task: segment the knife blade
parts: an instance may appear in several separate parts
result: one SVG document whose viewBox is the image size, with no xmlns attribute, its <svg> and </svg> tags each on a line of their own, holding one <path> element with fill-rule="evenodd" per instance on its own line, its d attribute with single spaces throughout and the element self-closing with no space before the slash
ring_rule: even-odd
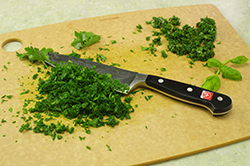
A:
<svg viewBox="0 0 250 166">
<path fill-rule="evenodd" d="M 111 66 L 75 57 L 48 52 L 49 59 L 46 63 L 54 67 L 53 62 L 60 64 L 67 64 L 69 60 L 76 65 L 78 64 L 84 67 L 89 68 L 96 67 L 95 70 L 100 74 L 107 74 L 107 73 L 112 75 L 112 79 L 117 79 L 123 84 L 127 84 L 130 90 L 124 93 L 128 93 L 139 87 L 144 87 L 149 88 L 177 100 L 190 104 L 203 107 L 207 109 L 214 115 L 222 115 L 226 114 L 231 110 L 232 106 L 232 101 L 230 97 L 224 94 L 212 91 L 207 90 L 199 87 L 184 83 L 169 79 L 153 75 L 145 74 L 132 71 L 126 70 Z"/>
</svg>

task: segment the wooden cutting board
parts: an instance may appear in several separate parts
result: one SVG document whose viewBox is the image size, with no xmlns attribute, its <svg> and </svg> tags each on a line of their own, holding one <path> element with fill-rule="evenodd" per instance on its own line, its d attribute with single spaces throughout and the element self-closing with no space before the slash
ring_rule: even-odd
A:
<svg viewBox="0 0 250 166">
<path fill-rule="evenodd" d="M 157 163 L 213 149 L 250 138 L 250 109 L 248 105 L 249 87 L 250 83 L 249 62 L 241 66 L 231 65 L 242 73 L 244 81 L 235 81 L 223 79 L 219 91 L 230 96 L 233 101 L 233 108 L 230 113 L 224 116 L 214 117 L 205 109 L 179 102 L 147 89 L 143 93 L 133 95 L 132 105 L 138 104 L 138 108 L 131 115 L 131 119 L 122 121 L 116 128 L 104 127 L 91 130 L 91 134 L 87 134 L 78 127 L 72 135 L 65 133 L 63 139 L 54 141 L 42 134 L 36 134 L 31 131 L 22 133 L 18 131 L 23 121 L 20 117 L 22 113 L 16 118 L 17 112 L 21 110 L 25 98 L 32 98 L 32 94 L 20 96 L 20 92 L 24 89 L 30 89 L 35 92 L 29 78 L 37 71 L 37 67 L 29 66 L 29 62 L 19 60 L 14 52 L 7 52 L 2 49 L 3 45 L 10 41 L 16 40 L 22 42 L 23 46 L 17 52 L 24 52 L 25 47 L 31 46 L 39 48 L 50 47 L 63 54 L 69 53 L 73 50 L 77 51 L 70 45 L 74 38 L 74 31 L 90 31 L 102 36 L 100 42 L 87 48 L 85 57 L 94 57 L 98 53 L 107 56 L 107 64 L 119 63 L 121 68 L 127 69 L 144 73 L 153 74 L 200 86 L 206 77 L 213 74 L 215 69 L 204 68 L 201 62 L 196 62 L 191 69 L 187 59 L 168 52 L 168 58 L 163 59 L 158 52 L 158 57 L 151 56 L 147 53 L 141 51 L 141 46 L 149 46 L 144 37 L 151 35 L 153 29 L 144 23 L 154 16 L 168 18 L 174 15 L 181 19 L 182 25 L 187 24 L 194 26 L 201 18 L 208 17 L 215 19 L 218 28 L 216 42 L 215 57 L 222 61 L 241 55 L 250 56 L 250 49 L 215 6 L 206 4 L 200 5 L 165 8 L 110 15 L 72 21 L 39 27 L 0 35 L 0 54 L 2 71 L 0 71 L 0 96 L 6 95 L 13 95 L 12 99 L 1 104 L 0 120 L 4 118 L 8 122 L 0 124 L 0 165 L 123 165 L 131 165 Z M 143 25 L 142 33 L 134 33 L 138 24 Z M 147 95 L 154 95 L 149 101 L 144 100 Z M 83 142 L 79 140 L 78 136 L 87 136 Z M 100 51 L 99 47 L 111 49 L 109 51 Z M 165 40 L 159 50 L 164 49 L 166 42 Z M 161 67 L 167 68 L 165 72 L 160 71 Z M 117 44 L 111 44 L 111 40 L 116 40 Z M 70 120 L 62 119 L 66 123 L 70 123 Z M 113 151 L 108 151 L 107 143 Z M 87 150 L 86 146 L 90 146 L 91 150 Z M 19 86 L 24 81 L 24 87 Z M 13 108 L 12 114 L 8 109 Z M 5 64 L 8 69 L 3 69 Z"/>
</svg>

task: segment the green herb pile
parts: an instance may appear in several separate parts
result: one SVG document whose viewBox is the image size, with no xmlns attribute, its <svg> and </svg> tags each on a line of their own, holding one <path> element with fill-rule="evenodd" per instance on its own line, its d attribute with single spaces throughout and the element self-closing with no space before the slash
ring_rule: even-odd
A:
<svg viewBox="0 0 250 166">
<path fill-rule="evenodd" d="M 130 104 L 132 97 L 127 97 L 123 98 L 123 95 L 114 91 L 118 89 L 122 91 L 128 90 L 129 86 L 121 84 L 119 80 L 113 80 L 110 74 L 99 74 L 95 69 L 95 67 L 88 69 L 79 65 L 75 65 L 70 61 L 66 64 L 55 64 L 55 67 L 51 68 L 51 72 L 46 73 L 50 77 L 46 79 L 39 78 L 38 87 L 37 86 L 38 95 L 36 95 L 37 101 L 29 100 L 25 100 L 23 111 L 25 114 L 29 113 L 33 113 L 34 117 L 21 117 L 26 122 L 21 127 L 19 131 L 21 132 L 25 130 L 32 130 L 36 133 L 44 133 L 44 135 L 50 135 L 54 141 L 55 138 L 62 139 L 62 133 L 66 132 L 73 133 L 75 128 L 60 122 L 56 123 L 57 124 L 47 122 L 58 117 L 62 116 L 74 121 L 74 126 L 79 125 L 85 129 L 86 133 L 90 133 L 89 127 L 98 127 L 106 125 L 114 127 L 116 125 L 118 125 L 120 120 L 126 119 L 130 119 L 130 113 L 134 111 L 133 107 Z M 16 53 L 20 59 L 27 58 L 32 61 L 40 60 L 43 64 L 47 58 L 42 59 L 28 58 L 32 57 L 29 53 L 34 54 L 39 56 L 39 49 L 31 47 L 33 48 L 24 48 L 27 52 L 23 54 Z M 31 102 L 35 102 L 34 107 L 27 109 L 27 107 Z M 52 50 L 43 48 L 41 54 L 46 53 Z M 35 73 L 32 78 L 37 79 L 39 74 Z M 104 56 L 99 55 L 98 57 L 103 61 Z M 72 52 L 73 56 L 79 56 L 73 52 Z M 41 68 L 38 69 L 41 73 Z"/>
<path fill-rule="evenodd" d="M 121 119 L 126 118 L 130 118 L 129 114 L 132 109 L 131 105 L 127 104 L 128 102 L 123 103 L 121 100 L 121 94 L 116 93 L 115 89 L 119 89 L 124 92 L 128 87 L 122 84 L 117 80 L 113 80 L 110 75 L 99 74 L 94 68 L 90 69 L 85 68 L 79 65 L 75 65 L 71 63 L 64 65 L 58 65 L 54 68 L 53 68 L 50 76 L 47 80 L 39 79 L 38 90 L 41 95 L 46 95 L 46 99 L 36 102 L 35 108 L 30 111 L 32 112 L 44 110 L 59 113 L 68 118 L 75 118 L 82 114 L 84 118 L 86 114 L 90 119 L 94 120 L 88 125 L 93 126 L 102 126 L 105 124 L 113 126 L 118 122 L 114 121 L 114 117 Z M 103 121 L 104 116 L 108 116 L 108 121 Z"/>
<path fill-rule="evenodd" d="M 79 65 L 75 65 L 70 61 L 66 64 L 56 64 L 50 71 L 45 62 L 49 60 L 48 52 L 53 52 L 52 48 L 43 48 L 40 50 L 31 46 L 25 48 L 26 53 L 16 53 L 20 59 L 27 59 L 33 62 L 40 61 L 47 70 L 46 74 L 47 78 L 38 77 L 45 72 L 38 66 L 38 71 L 32 77 L 33 81 L 39 78 L 37 90 L 36 99 L 25 99 L 23 107 L 23 116 L 21 117 L 25 123 L 21 125 L 19 132 L 32 130 L 36 133 L 41 133 L 52 137 L 52 140 L 63 138 L 62 134 L 66 132 L 73 133 L 76 125 L 83 128 L 87 134 L 91 133 L 90 127 L 96 128 L 107 125 L 113 127 L 119 124 L 120 120 L 126 119 L 130 119 L 130 113 L 135 111 L 130 103 L 133 97 L 125 97 L 114 90 L 126 91 L 129 87 L 120 83 L 119 80 L 113 80 L 110 74 L 99 74 L 94 68 L 88 69 Z M 196 24 L 196 27 L 192 27 L 187 24 L 180 28 L 181 23 L 178 17 L 174 16 L 168 19 L 161 17 L 153 17 L 151 21 L 146 21 L 146 23 L 151 25 L 154 29 L 152 36 L 147 36 L 146 40 L 151 42 L 148 47 L 141 47 L 142 51 L 148 51 L 156 57 L 157 47 L 162 45 L 162 36 L 168 40 L 167 49 L 160 52 L 163 59 L 168 57 L 166 51 L 170 51 L 180 56 L 185 55 L 194 62 L 188 61 L 191 65 L 198 60 L 208 62 L 203 66 L 219 68 L 214 75 L 207 77 L 202 86 L 203 88 L 216 91 L 220 86 L 220 81 L 219 74 L 222 73 L 222 77 L 235 80 L 243 80 L 240 72 L 225 65 L 230 62 L 239 65 L 243 64 L 249 60 L 244 56 L 240 56 L 223 62 L 223 63 L 213 58 L 214 54 L 214 42 L 216 38 L 216 25 L 214 20 L 210 18 L 201 18 L 201 21 Z M 101 36 L 97 35 L 92 32 L 81 31 L 75 33 L 75 38 L 71 45 L 77 49 L 83 49 L 99 41 Z M 107 58 L 101 54 L 96 54 L 96 62 L 105 62 Z M 13 95 L 5 95 L 1 97 L 1 104 L 11 99 Z M 72 124 L 65 125 L 59 118 L 67 118 Z M 32 92 L 28 89 L 24 89 L 19 95 L 26 95 Z M 71 56 L 80 58 L 82 56 L 72 50 Z M 136 27 L 138 32 L 142 32 L 143 27 L 139 23 Z M 144 97 L 148 101 L 154 96 L 150 95 Z M 111 44 L 117 44 L 116 40 L 111 40 Z M 86 137 L 78 136 L 82 142 Z M 108 48 L 99 48 L 99 50 L 109 50 Z M 113 62 L 111 66 L 120 66 Z M 110 146 L 106 144 L 109 151 L 111 151 Z M 161 71 L 167 71 L 162 66 Z M 1 124 L 7 121 L 2 119 Z M 92 147 L 86 146 L 90 151 Z M 4 64 L 4 69 L 9 69 Z M 89 57 L 89 61 L 95 59 Z M 12 112 L 12 107 L 8 110 Z"/>
<path fill-rule="evenodd" d="M 163 45 L 161 40 L 163 36 L 168 40 L 167 46 L 168 50 L 180 56 L 185 55 L 193 61 L 197 61 L 198 60 L 202 61 L 206 61 L 210 58 L 212 58 L 215 54 L 213 50 L 215 46 L 214 46 L 213 42 L 215 41 L 216 37 L 216 29 L 217 31 L 215 20 L 207 17 L 205 18 L 201 18 L 201 21 L 196 24 L 196 28 L 192 27 L 187 24 L 180 28 L 181 23 L 179 18 L 175 16 L 168 19 L 161 17 L 153 17 L 151 21 L 146 21 L 146 23 L 151 25 L 154 29 L 152 36 L 145 37 L 148 42 L 152 37 L 152 43 L 149 44 L 149 47 L 142 47 L 142 51 L 150 51 L 150 53 L 156 56 L 155 52 L 157 51 L 156 45 L 157 46 Z M 162 50 L 162 56 L 167 58 L 167 56 L 164 50 Z M 135 26 L 141 31 L 142 27 Z"/>
</svg>

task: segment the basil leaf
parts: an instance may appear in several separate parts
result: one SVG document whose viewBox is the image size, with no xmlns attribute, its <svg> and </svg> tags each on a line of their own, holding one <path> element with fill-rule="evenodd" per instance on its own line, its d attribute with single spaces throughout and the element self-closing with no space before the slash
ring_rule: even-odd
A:
<svg viewBox="0 0 250 166">
<path fill-rule="evenodd" d="M 249 60 L 248 58 L 242 55 L 243 56 L 239 56 L 230 60 L 230 62 L 234 63 L 235 64 L 239 65 L 243 64 Z"/>
<path fill-rule="evenodd" d="M 204 83 L 203 83 L 201 87 L 205 89 L 213 91 L 217 91 L 219 89 L 220 85 L 220 77 L 219 79 L 218 75 L 215 75 L 207 77 Z"/>
<path fill-rule="evenodd" d="M 242 78 L 241 73 L 237 70 L 233 69 L 230 67 L 226 66 L 222 66 L 221 69 L 222 75 L 225 79 L 226 78 L 233 80 L 240 80 L 238 81 L 242 80 Z"/>
<path fill-rule="evenodd" d="M 222 63 L 218 60 L 213 58 L 209 58 L 211 59 L 208 59 L 207 64 L 208 67 L 218 67 L 222 66 Z"/>
</svg>

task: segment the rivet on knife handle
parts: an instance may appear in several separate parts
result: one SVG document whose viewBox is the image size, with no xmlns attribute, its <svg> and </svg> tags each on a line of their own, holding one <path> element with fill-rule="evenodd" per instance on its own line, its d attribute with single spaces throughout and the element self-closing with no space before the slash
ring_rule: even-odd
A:
<svg viewBox="0 0 250 166">
<path fill-rule="evenodd" d="M 206 108 L 214 115 L 223 115 L 229 112 L 232 107 L 232 102 L 231 98 L 226 95 L 219 93 L 211 91 L 198 87 L 187 84 L 172 80 L 155 76 L 149 75 L 148 75 L 145 81 L 146 85 L 150 88 L 151 88 L 168 96 L 181 101 L 199 106 L 201 106 Z"/>
</svg>

